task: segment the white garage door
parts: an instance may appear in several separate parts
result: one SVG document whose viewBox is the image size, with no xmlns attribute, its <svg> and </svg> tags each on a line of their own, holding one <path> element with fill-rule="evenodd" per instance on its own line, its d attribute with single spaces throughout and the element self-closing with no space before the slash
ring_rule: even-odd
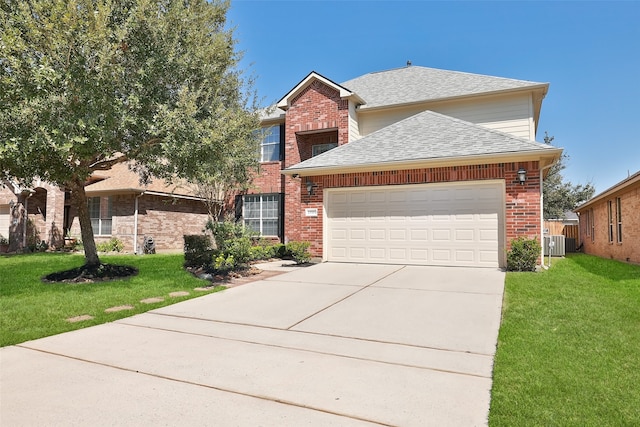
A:
<svg viewBox="0 0 640 427">
<path fill-rule="evenodd" d="M 8 238 L 9 234 L 10 220 L 10 205 L 0 205 L 0 233 L 3 237 Z"/>
<path fill-rule="evenodd" d="M 460 183 L 408 185 L 325 190 L 325 258 L 331 261 L 346 262 L 495 267 L 502 266 L 504 191 L 502 182 Z"/>
</svg>

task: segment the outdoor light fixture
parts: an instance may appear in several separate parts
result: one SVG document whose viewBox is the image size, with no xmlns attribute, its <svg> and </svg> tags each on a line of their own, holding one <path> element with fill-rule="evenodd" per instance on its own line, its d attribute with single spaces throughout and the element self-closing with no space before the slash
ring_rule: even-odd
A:
<svg viewBox="0 0 640 427">
<path fill-rule="evenodd" d="M 294 179 L 299 177 L 299 174 L 296 173 L 292 175 L 292 179 L 293 177 Z"/>
<path fill-rule="evenodd" d="M 525 185 L 524 184 L 526 180 L 526 175 L 527 171 L 523 168 L 520 168 L 517 173 L 518 173 L 518 178 L 521 185 Z"/>
<path fill-rule="evenodd" d="M 313 190 L 316 185 L 311 180 L 307 178 L 305 185 L 306 184 L 307 191 L 309 196 L 313 195 Z"/>
</svg>

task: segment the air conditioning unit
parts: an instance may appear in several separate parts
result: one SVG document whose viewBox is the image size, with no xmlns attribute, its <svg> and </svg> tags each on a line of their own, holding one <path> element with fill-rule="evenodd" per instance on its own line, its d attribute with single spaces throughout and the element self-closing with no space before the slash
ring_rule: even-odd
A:
<svg viewBox="0 0 640 427">
<path fill-rule="evenodd" d="M 549 236 L 544 236 L 544 255 L 547 256 L 558 256 L 560 257 L 565 256 L 565 235 L 553 235 Z M 551 246 L 550 243 L 554 243 Z"/>
</svg>

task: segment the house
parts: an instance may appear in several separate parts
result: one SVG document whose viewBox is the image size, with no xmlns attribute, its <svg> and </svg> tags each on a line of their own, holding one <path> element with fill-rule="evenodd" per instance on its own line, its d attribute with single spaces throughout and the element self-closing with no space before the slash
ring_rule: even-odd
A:
<svg viewBox="0 0 640 427">
<path fill-rule="evenodd" d="M 580 221 L 580 239 L 585 253 L 595 255 L 600 257 L 635 263 L 640 263 L 640 170 L 632 175 L 599 194 L 576 208 Z"/>
<path fill-rule="evenodd" d="M 85 189 L 88 199 L 91 218 L 96 244 L 114 237 L 122 241 L 126 252 L 142 253 L 145 236 L 153 238 L 157 250 L 179 250 L 183 248 L 183 234 L 201 234 L 208 218 L 206 206 L 201 198 L 195 195 L 195 190 L 185 185 L 171 185 L 160 179 L 155 179 L 147 184 L 141 184 L 137 173 L 130 170 L 127 164 L 121 163 L 108 170 L 94 173 Z M 17 250 L 43 240 L 50 245 L 58 247 L 63 245 L 64 236 L 80 237 L 80 228 L 75 209 L 71 206 L 70 193 L 45 182 L 35 181 L 30 188 L 23 188 L 11 183 L 0 189 L 0 234 L 11 237 L 10 250 Z M 24 221 L 26 212 L 29 221 Z"/>
<path fill-rule="evenodd" d="M 413 66 L 408 63 L 406 67 L 367 74 L 339 84 L 316 72 L 311 72 L 282 97 L 262 120 L 265 132 L 261 153 L 261 169 L 251 190 L 237 199 L 237 210 L 245 224 L 266 236 L 285 241 L 303 240 L 310 241 L 312 254 L 328 261 L 374 263 L 401 263 L 430 265 L 504 267 L 511 240 L 519 236 L 542 239 L 542 180 L 546 170 L 559 158 L 562 149 L 534 141 L 542 103 L 549 84 Z"/>
</svg>

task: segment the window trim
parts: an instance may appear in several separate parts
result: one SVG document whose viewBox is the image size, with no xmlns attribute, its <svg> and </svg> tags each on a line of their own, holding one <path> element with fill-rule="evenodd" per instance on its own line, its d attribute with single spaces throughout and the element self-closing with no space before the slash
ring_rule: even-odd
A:
<svg viewBox="0 0 640 427">
<path fill-rule="evenodd" d="M 281 126 L 278 124 L 274 124 L 276 125 L 267 126 L 260 128 L 260 148 L 259 159 L 260 163 L 276 162 L 281 160 L 281 145 L 282 141 L 281 134 Z M 276 149 L 273 155 L 277 159 L 271 159 L 265 160 L 264 151 L 265 147 L 270 147 L 275 145 Z M 274 141 L 270 140 L 271 136 L 275 136 L 273 131 L 277 132 L 277 139 Z"/>
<path fill-rule="evenodd" d="M 97 196 L 95 197 L 89 197 L 87 201 L 90 218 L 93 232 L 95 236 L 113 236 L 113 202 L 111 196 Z M 97 202 L 98 206 L 98 217 L 92 215 L 91 208 L 91 204 Z M 108 220 L 110 224 L 110 233 L 103 233 L 103 229 L 106 228 L 106 223 Z M 98 220 L 98 227 L 96 231 L 93 221 Z M 107 204 L 106 209 L 104 206 L 104 200 Z"/>
<path fill-rule="evenodd" d="M 591 241 L 594 242 L 595 242 L 595 221 L 593 209 L 592 207 L 589 212 L 590 212 L 591 232 Z"/>
<path fill-rule="evenodd" d="M 282 213 L 281 206 L 282 194 L 278 193 L 267 193 L 263 194 L 249 194 L 243 195 L 242 206 L 242 218 L 244 226 L 248 228 L 247 221 L 254 220 L 252 221 L 258 220 L 260 229 L 255 231 L 257 231 L 261 237 L 280 237 L 281 231 L 281 221 Z M 263 217 L 263 205 L 266 197 L 275 197 L 275 201 L 277 204 L 276 217 Z M 259 218 L 247 218 L 246 214 L 247 198 L 259 198 Z M 264 222 L 265 220 L 276 220 L 276 234 L 263 234 Z"/>
</svg>

